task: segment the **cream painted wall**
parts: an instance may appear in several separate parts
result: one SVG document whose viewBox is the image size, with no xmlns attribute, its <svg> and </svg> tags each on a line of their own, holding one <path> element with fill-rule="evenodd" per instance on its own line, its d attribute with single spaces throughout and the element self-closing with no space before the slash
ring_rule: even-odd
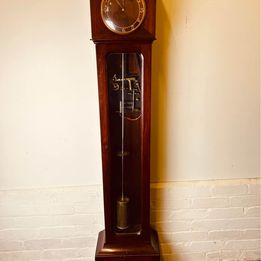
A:
<svg viewBox="0 0 261 261">
<path fill-rule="evenodd" d="M 24 187 L 91 184 L 101 183 L 101 170 L 98 103 L 94 44 L 90 41 L 89 6 L 89 0 L 0 0 L 0 121 L 0 187 Z"/>
<path fill-rule="evenodd" d="M 158 4 L 157 41 L 154 46 L 153 109 L 152 169 L 153 180 L 185 180 L 216 179 L 245 177 L 259 177 L 259 123 L 260 117 L 259 110 L 260 102 L 259 98 L 260 56 L 260 0 L 160 0 Z"/>
<path fill-rule="evenodd" d="M 153 70 L 152 175 L 153 181 L 187 180 L 255 177 L 259 175 L 259 0 L 158 0 L 157 21 L 157 40 L 153 49 Z M 0 0 L 0 172 L 0 188 L 8 188 L 80 185 L 101 183 L 101 170 L 95 49 L 90 37 L 89 0 Z"/>
</svg>

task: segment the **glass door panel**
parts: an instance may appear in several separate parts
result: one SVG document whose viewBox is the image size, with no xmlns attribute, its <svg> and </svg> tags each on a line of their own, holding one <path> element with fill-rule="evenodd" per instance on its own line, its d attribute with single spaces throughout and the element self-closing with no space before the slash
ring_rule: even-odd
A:
<svg viewBox="0 0 261 261">
<path fill-rule="evenodd" d="M 141 137 L 142 100 L 143 76 L 143 58 L 141 54 L 135 53 L 113 53 L 108 55 L 107 59 L 108 81 L 109 110 L 110 124 L 109 128 L 110 132 L 111 158 L 111 163 L 112 186 L 111 191 L 113 202 L 113 216 L 114 232 L 117 234 L 139 234 L 141 230 Z"/>
</svg>

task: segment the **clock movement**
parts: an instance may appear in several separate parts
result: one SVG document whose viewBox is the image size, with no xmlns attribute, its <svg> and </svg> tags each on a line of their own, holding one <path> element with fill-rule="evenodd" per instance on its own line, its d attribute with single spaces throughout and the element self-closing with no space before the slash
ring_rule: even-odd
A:
<svg viewBox="0 0 261 261">
<path fill-rule="evenodd" d="M 100 115 L 103 179 L 105 230 L 99 233 L 95 260 L 129 260 L 152 261 L 160 260 L 158 237 L 156 232 L 150 226 L 150 151 L 151 87 L 151 47 L 155 37 L 155 22 L 156 0 L 90 0 L 91 8 L 92 39 L 96 47 Z"/>
</svg>

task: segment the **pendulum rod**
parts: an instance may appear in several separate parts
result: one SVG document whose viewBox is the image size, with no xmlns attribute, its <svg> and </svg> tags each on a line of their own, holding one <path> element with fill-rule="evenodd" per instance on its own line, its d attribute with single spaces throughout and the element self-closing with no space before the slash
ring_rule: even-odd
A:
<svg viewBox="0 0 261 261">
<path fill-rule="evenodd" d="M 125 56 L 123 52 L 121 56 L 122 70 L 122 100 L 121 104 L 122 108 L 121 107 L 122 116 L 122 120 L 121 124 L 122 130 L 121 150 L 122 150 L 121 155 L 121 195 L 122 201 L 124 198 L 124 160 L 124 148 L 125 150 L 124 144 L 124 140 L 125 124 L 124 120 L 125 116 L 125 90 L 124 86 L 125 70 Z"/>
<path fill-rule="evenodd" d="M 121 139 L 121 154 L 120 152 L 121 158 L 121 196 L 119 200 L 117 200 L 117 228 L 123 231 L 129 227 L 128 220 L 128 211 L 129 199 L 125 194 L 125 151 L 125 99 L 125 86 L 124 86 L 126 78 L 125 77 L 125 54 L 121 52 L 121 68 L 122 66 L 121 75 L 122 73 L 121 81 L 122 93 L 120 109 L 121 111 L 121 134 L 122 132 Z"/>
</svg>

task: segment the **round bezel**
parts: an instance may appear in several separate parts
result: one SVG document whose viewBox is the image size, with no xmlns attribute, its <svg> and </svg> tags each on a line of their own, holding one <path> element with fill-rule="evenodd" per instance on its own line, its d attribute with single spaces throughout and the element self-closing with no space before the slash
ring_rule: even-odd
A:
<svg viewBox="0 0 261 261">
<path fill-rule="evenodd" d="M 117 34 L 122 34 L 120 35 L 128 34 L 133 32 L 143 23 L 146 13 L 146 5 L 145 0 L 136 0 L 134 1 L 138 4 L 139 10 L 136 20 L 130 24 L 128 24 L 125 26 L 121 26 L 112 21 L 112 17 L 110 17 L 110 6 L 113 0 L 102 0 L 101 5 L 101 15 L 103 22 L 108 29 L 113 32 Z M 117 2 L 120 0 L 114 0 Z M 127 1 L 131 1 L 129 0 L 124 0 Z"/>
</svg>

